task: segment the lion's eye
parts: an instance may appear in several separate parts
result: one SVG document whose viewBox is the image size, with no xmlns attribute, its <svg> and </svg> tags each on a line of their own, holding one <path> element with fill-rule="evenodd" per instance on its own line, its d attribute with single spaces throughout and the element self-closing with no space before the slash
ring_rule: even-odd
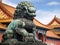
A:
<svg viewBox="0 0 60 45">
<path fill-rule="evenodd" d="M 28 12 L 32 13 L 32 11 L 28 9 Z"/>
<path fill-rule="evenodd" d="M 23 6 L 23 10 L 27 10 L 27 7 L 25 6 Z"/>
</svg>

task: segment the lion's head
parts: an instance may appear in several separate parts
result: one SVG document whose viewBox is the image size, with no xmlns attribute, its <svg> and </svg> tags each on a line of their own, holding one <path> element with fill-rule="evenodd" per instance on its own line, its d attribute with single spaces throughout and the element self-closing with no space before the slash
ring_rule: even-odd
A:
<svg viewBox="0 0 60 45">
<path fill-rule="evenodd" d="M 30 3 L 26 1 L 24 2 L 22 2 L 17 5 L 14 15 L 14 19 L 25 17 L 23 18 L 33 18 L 35 15 L 36 17 L 35 13 L 36 11 L 33 5 Z"/>
</svg>

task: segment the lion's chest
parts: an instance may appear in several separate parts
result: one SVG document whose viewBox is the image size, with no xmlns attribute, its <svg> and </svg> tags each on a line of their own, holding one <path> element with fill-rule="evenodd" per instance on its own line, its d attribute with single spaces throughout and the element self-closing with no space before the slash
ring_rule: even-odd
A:
<svg viewBox="0 0 60 45">
<path fill-rule="evenodd" d="M 34 27 L 36 26 L 34 25 L 33 21 L 27 20 L 23 20 L 23 21 L 25 24 L 24 28 L 29 32 L 32 32 Z"/>
</svg>

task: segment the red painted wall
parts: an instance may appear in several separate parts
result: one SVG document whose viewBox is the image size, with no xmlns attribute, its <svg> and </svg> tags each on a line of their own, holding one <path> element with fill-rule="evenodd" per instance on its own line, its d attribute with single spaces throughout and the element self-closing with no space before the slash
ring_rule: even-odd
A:
<svg viewBox="0 0 60 45">
<path fill-rule="evenodd" d="M 43 34 L 42 39 L 43 44 L 45 42 L 49 45 L 60 45 L 60 40 L 56 40 L 52 39 L 54 40 L 50 39 L 47 39 L 45 35 L 44 36 Z M 38 35 L 37 36 L 38 38 Z"/>
<path fill-rule="evenodd" d="M 60 45 L 60 41 L 58 40 L 56 40 L 46 39 L 46 43 L 52 45 Z"/>
<path fill-rule="evenodd" d="M 4 35 L 0 33 L 0 44 L 2 40 L 2 35 Z"/>
</svg>

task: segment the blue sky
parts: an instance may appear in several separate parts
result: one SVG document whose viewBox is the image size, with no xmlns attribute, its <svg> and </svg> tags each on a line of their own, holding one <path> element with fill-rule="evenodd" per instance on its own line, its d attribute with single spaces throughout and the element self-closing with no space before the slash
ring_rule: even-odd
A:
<svg viewBox="0 0 60 45">
<path fill-rule="evenodd" d="M 22 1 L 28 1 L 32 3 L 36 9 L 36 16 L 37 14 L 36 19 L 38 20 L 42 23 L 44 24 L 48 24 L 54 17 L 56 14 L 56 17 L 60 18 L 60 0 L 3 0 L 2 2 L 12 6 L 15 7 L 16 7 L 17 4 Z"/>
</svg>

